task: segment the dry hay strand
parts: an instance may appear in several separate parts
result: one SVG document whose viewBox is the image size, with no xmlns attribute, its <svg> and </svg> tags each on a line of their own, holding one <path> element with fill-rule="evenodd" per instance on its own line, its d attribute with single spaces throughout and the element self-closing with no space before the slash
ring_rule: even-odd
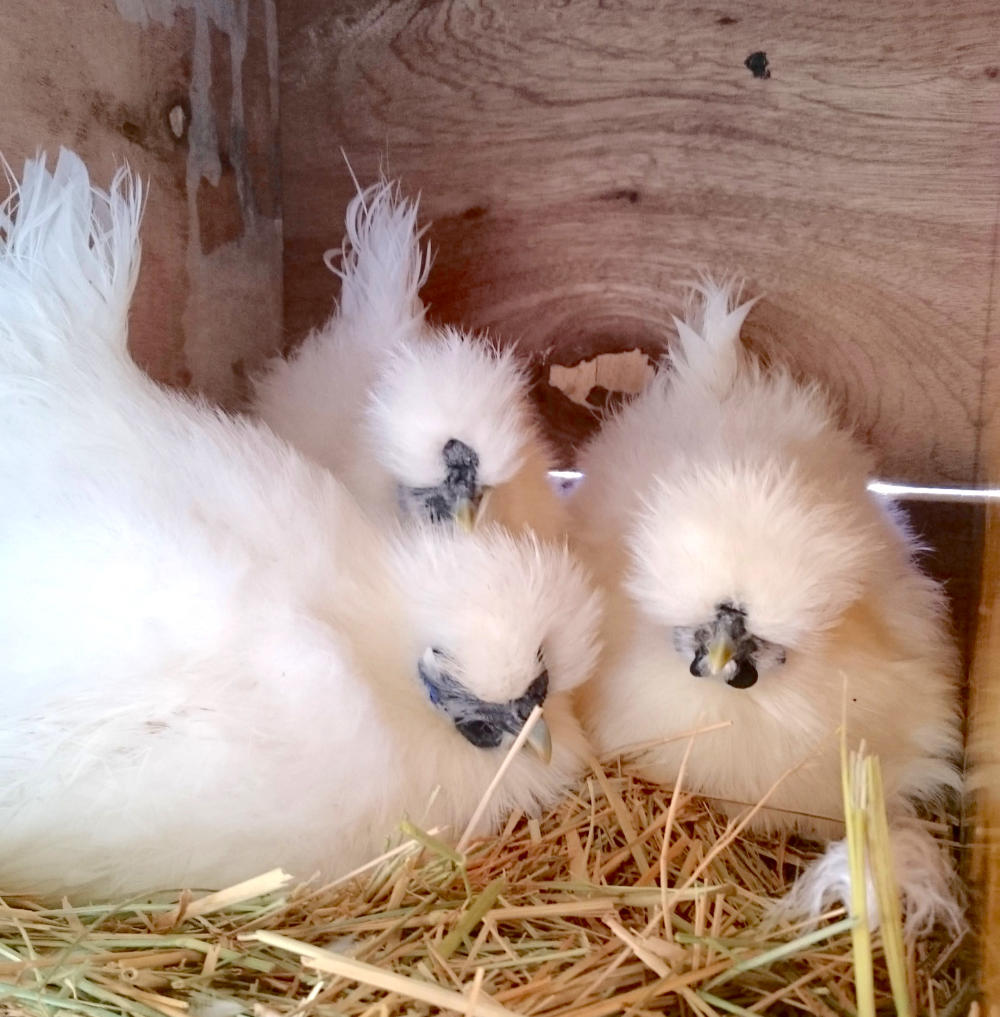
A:
<svg viewBox="0 0 1000 1017">
<path fill-rule="evenodd" d="M 837 910 L 811 928 L 778 920 L 771 906 L 818 849 L 792 839 L 750 837 L 704 799 L 646 783 L 617 766 L 597 768 L 562 805 L 540 819 L 514 815 L 499 835 L 474 842 L 462 853 L 409 826 L 408 840 L 365 870 L 325 887 L 291 886 L 280 870 L 209 897 L 169 896 L 81 909 L 15 898 L 0 900 L 0 1014 L 128 1017 L 387 1017 L 448 1012 L 486 1017 L 514 1014 L 556 1017 L 753 1014 L 813 1014 L 830 1017 L 859 1012 L 852 947 L 853 921 Z M 974 991 L 954 941 L 942 935 L 906 947 L 906 984 L 913 1013 L 964 1014 Z M 880 934 L 870 940 L 875 1013 L 896 1012 Z"/>
</svg>

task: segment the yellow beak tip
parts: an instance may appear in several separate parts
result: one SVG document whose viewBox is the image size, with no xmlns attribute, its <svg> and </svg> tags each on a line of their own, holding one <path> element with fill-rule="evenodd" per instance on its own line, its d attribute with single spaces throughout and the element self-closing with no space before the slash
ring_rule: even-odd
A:
<svg viewBox="0 0 1000 1017">
<path fill-rule="evenodd" d="M 472 498 L 463 498 L 455 505 L 454 518 L 457 524 L 466 532 L 471 532 L 475 530 L 479 520 L 483 518 L 493 487 L 485 486 Z"/>
<path fill-rule="evenodd" d="M 732 659 L 733 656 L 732 649 L 728 644 L 716 644 L 710 647 L 707 656 L 710 671 L 713 676 L 719 674 Z"/>
<path fill-rule="evenodd" d="M 466 532 L 470 533 L 475 529 L 476 519 L 476 510 L 468 499 L 463 499 L 456 507 L 454 514 L 455 521 L 459 527 Z"/>
</svg>

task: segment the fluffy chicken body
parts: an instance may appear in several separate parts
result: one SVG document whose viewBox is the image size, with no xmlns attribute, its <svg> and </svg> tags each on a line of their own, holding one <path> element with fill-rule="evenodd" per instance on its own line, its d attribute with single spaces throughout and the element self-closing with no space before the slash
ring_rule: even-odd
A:
<svg viewBox="0 0 1000 1017">
<path fill-rule="evenodd" d="M 653 780 L 676 782 L 690 731 L 724 722 L 730 725 L 694 738 L 684 784 L 734 810 L 756 803 L 781 779 L 755 825 L 827 837 L 843 835 L 838 729 L 844 716 L 850 744 L 862 741 L 881 761 L 890 811 L 897 817 L 908 813 L 914 800 L 932 800 L 957 789 L 960 741 L 956 697 L 957 656 L 948 632 L 943 594 L 914 564 L 914 541 L 894 510 L 866 489 L 874 467 L 869 453 L 842 427 L 818 387 L 798 384 L 784 368 L 766 369 L 744 351 L 738 333 L 751 304 L 734 307 L 732 291 L 708 285 L 690 323 L 680 322 L 672 360 L 647 391 L 607 424 L 580 459 L 586 479 L 574 503 L 580 543 L 611 594 L 605 664 L 580 695 L 586 724 L 603 754 L 652 741 L 639 757 L 640 768 Z"/>
<path fill-rule="evenodd" d="M 529 403 L 527 379 L 513 352 L 454 328 L 428 326 L 418 294 L 430 267 L 429 255 L 421 246 L 416 204 L 401 198 L 397 188 L 383 181 L 359 193 L 348 206 L 339 274 L 342 284 L 339 306 L 325 326 L 310 334 L 290 358 L 275 358 L 255 384 L 255 412 L 277 432 L 339 477 L 377 519 L 475 520 L 479 514 L 515 530 L 529 528 L 545 537 L 561 537 L 566 531 L 565 509 L 546 479 L 551 460 Z"/>
<path fill-rule="evenodd" d="M 452 528 L 418 526 L 387 534 L 373 527 L 339 482 L 257 422 L 237 419 L 153 383 L 131 362 L 126 347 L 128 305 L 138 269 L 139 189 L 129 174 L 120 172 L 109 194 L 92 190 L 83 163 L 65 151 L 51 174 L 41 160 L 27 164 L 12 220 L 0 223 L 0 533 L 0 680 L 5 696 L 0 728 L 0 884 L 4 891 L 102 896 L 181 886 L 219 887 L 280 864 L 300 876 L 340 874 L 381 851 L 404 817 L 462 832 L 531 706 L 542 703 L 551 738 L 550 765 L 525 748 L 515 758 L 481 825 L 489 830 L 513 807 L 533 810 L 553 801 L 579 772 L 586 749 L 568 697 L 593 666 L 600 605 L 579 566 L 566 553 L 488 526 L 468 535 Z"/>
</svg>

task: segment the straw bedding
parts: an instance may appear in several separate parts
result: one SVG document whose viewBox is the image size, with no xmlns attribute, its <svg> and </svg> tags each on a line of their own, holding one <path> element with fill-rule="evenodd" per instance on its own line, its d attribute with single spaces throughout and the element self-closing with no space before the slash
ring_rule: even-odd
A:
<svg viewBox="0 0 1000 1017">
<path fill-rule="evenodd" d="M 540 819 L 513 815 L 501 835 L 473 843 L 461 854 L 410 825 L 395 852 L 359 874 L 323 888 L 290 885 L 278 870 L 217 895 L 168 894 L 140 902 L 81 908 L 10 898 L 0 902 L 0 1014 L 134 1015 L 138 1017 L 274 1017 L 278 1015 L 372 1017 L 443 1012 L 588 1017 L 616 1014 L 839 1014 L 895 1012 L 881 934 L 870 941 L 874 993 L 867 1003 L 858 996 L 851 919 L 834 910 L 815 928 L 786 923 L 773 913 L 773 902 L 817 849 L 801 842 L 745 836 L 704 799 L 646 784 L 619 767 L 594 766 L 593 772 L 559 808 Z M 966 1012 L 975 989 L 960 960 L 960 944 L 942 933 L 907 947 L 904 962 L 911 1012 L 946 1015 Z"/>
</svg>

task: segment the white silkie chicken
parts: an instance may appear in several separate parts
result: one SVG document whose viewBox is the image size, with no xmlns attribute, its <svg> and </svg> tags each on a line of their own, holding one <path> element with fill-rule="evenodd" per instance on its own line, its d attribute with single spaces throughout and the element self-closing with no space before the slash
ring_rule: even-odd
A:
<svg viewBox="0 0 1000 1017">
<path fill-rule="evenodd" d="M 398 186 L 383 181 L 358 193 L 348 206 L 340 268 L 332 267 L 342 282 L 339 305 L 327 324 L 310 334 L 289 359 L 275 358 L 255 383 L 254 411 L 278 433 L 315 460 L 332 470 L 375 518 L 425 518 L 439 523 L 456 519 L 470 526 L 480 514 L 515 530 L 529 528 L 544 537 L 562 537 L 566 529 L 565 507 L 550 485 L 546 474 L 552 463 L 529 400 L 527 378 L 513 351 L 453 328 L 428 326 L 418 293 L 430 268 L 430 254 L 422 249 L 417 222 L 417 204 L 400 197 Z"/>
<path fill-rule="evenodd" d="M 138 268 L 139 184 L 123 169 L 108 193 L 93 189 L 81 160 L 64 150 L 51 173 L 42 159 L 27 162 L 20 188 L 0 213 L 0 683 L 0 891 L 104 896 L 181 886 L 220 887 L 278 865 L 302 876 L 340 874 L 381 851 L 404 817 L 461 833 L 533 705 L 542 704 L 552 743 L 536 726 L 538 752 L 519 750 L 482 822 L 486 830 L 514 807 L 530 810 L 552 803 L 582 768 L 586 749 L 568 693 L 587 676 L 595 660 L 600 601 L 569 554 L 495 528 L 412 527 L 396 535 L 375 531 L 337 480 L 256 421 L 238 419 L 154 383 L 135 366 L 126 349 L 127 311 Z"/>
<path fill-rule="evenodd" d="M 675 782 L 688 742 L 678 734 L 724 721 L 732 725 L 694 738 L 684 786 L 723 801 L 732 811 L 758 802 L 785 771 L 791 769 L 756 820 L 757 828 L 792 829 L 824 838 L 843 833 L 838 729 L 846 703 L 846 730 L 852 747 L 861 741 L 880 758 L 912 930 L 935 916 L 955 919 L 946 873 L 933 842 L 919 828 L 899 823 L 917 801 L 935 799 L 958 788 L 957 655 L 948 631 L 944 594 L 914 563 L 914 541 L 894 510 L 866 489 L 875 465 L 868 451 L 842 427 L 818 386 L 798 384 L 783 367 L 766 368 L 742 348 L 739 331 L 753 301 L 737 306 L 733 289 L 706 284 L 687 323 L 679 321 L 671 360 L 645 392 L 607 423 L 579 459 L 585 479 L 574 503 L 579 543 L 612 595 L 606 634 L 606 661 L 581 695 L 584 719 L 602 754 L 658 740 L 638 757 L 643 773 L 659 782 Z M 840 844 L 799 885 L 793 899 L 814 912 L 843 883 L 847 864 Z"/>
</svg>

